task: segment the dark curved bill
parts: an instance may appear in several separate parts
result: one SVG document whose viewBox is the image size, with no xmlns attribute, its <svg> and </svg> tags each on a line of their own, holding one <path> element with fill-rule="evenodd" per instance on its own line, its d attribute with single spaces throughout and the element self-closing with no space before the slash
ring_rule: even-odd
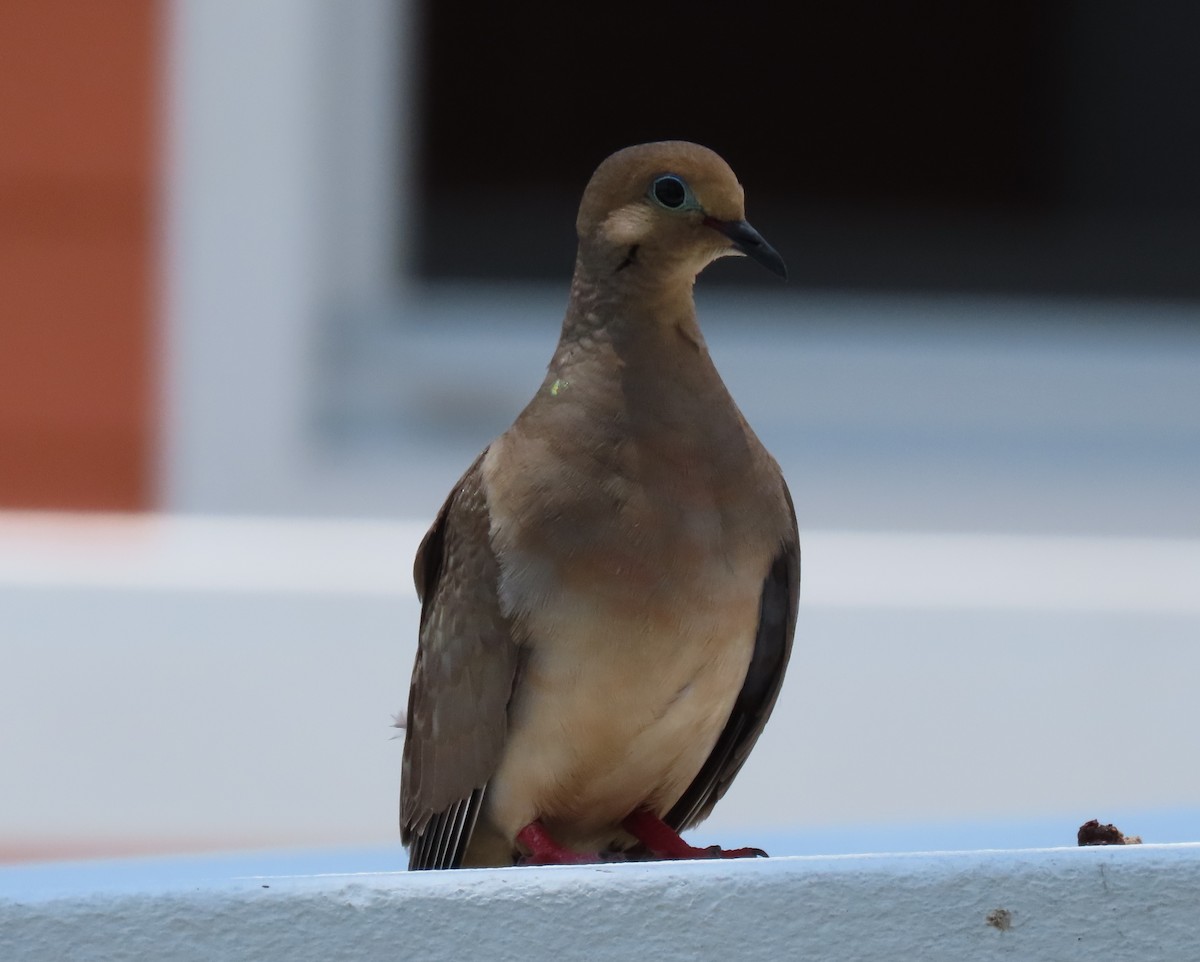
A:
<svg viewBox="0 0 1200 962">
<path fill-rule="evenodd" d="M 724 221 L 711 217 L 705 217 L 704 224 L 729 238 L 735 248 L 756 261 L 783 279 L 787 277 L 786 265 L 777 251 L 745 220 L 735 221 Z"/>
</svg>

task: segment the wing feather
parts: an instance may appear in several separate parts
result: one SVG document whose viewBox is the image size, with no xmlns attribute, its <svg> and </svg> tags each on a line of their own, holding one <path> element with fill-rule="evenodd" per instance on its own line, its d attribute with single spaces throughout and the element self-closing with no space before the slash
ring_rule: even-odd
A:
<svg viewBox="0 0 1200 962">
<path fill-rule="evenodd" d="M 731 714 L 709 757 L 694 780 L 663 820 L 678 832 L 704 820 L 728 788 L 746 760 L 769 718 L 781 687 L 792 647 L 798 604 L 800 572 L 800 547 L 794 507 L 785 482 L 781 479 L 791 522 L 791 530 L 785 536 L 764 582 L 755 647 L 746 677 Z"/>
<path fill-rule="evenodd" d="M 490 543 L 488 510 L 480 469 L 482 454 L 457 484 L 419 548 L 414 565 L 414 579 L 422 605 L 418 650 L 410 688 L 400 803 L 401 835 L 410 852 L 410 870 L 459 867 L 480 813 L 486 785 L 498 765 L 507 732 L 507 712 L 518 668 L 519 654 L 508 619 L 503 616 L 497 597 L 499 568 Z"/>
</svg>

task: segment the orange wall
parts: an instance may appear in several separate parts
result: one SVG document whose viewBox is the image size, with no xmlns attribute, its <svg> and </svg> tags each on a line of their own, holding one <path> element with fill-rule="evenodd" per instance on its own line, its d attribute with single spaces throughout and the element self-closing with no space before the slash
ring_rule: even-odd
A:
<svg viewBox="0 0 1200 962">
<path fill-rule="evenodd" d="M 160 9 L 155 0 L 3 0 L 0 4 L 0 507 L 144 509 L 153 503 L 153 360 L 156 104 Z"/>
</svg>

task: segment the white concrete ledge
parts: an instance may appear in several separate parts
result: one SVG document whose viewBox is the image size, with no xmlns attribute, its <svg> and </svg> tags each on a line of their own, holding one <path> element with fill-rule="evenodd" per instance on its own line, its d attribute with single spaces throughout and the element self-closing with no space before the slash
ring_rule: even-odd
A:
<svg viewBox="0 0 1200 962">
<path fill-rule="evenodd" d="M 40 882 L 37 867 L 0 871 L 0 958 L 7 960 L 65 959 L 302 960 L 538 959 L 855 960 L 1096 960 L 1142 962 L 1200 957 L 1200 844 L 1131 847 L 794 858 L 752 862 L 669 863 L 431 873 L 225 877 L 198 882 L 182 870 L 174 882 L 151 877 L 109 889 Z"/>
</svg>

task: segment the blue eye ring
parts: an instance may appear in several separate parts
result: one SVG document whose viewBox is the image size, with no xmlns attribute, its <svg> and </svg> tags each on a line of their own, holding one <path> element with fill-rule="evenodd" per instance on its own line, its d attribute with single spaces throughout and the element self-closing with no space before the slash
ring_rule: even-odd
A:
<svg viewBox="0 0 1200 962">
<path fill-rule="evenodd" d="M 682 178 L 675 174 L 667 173 L 654 177 L 647 195 L 658 205 L 669 210 L 679 210 L 698 207 L 689 187 Z"/>
</svg>

